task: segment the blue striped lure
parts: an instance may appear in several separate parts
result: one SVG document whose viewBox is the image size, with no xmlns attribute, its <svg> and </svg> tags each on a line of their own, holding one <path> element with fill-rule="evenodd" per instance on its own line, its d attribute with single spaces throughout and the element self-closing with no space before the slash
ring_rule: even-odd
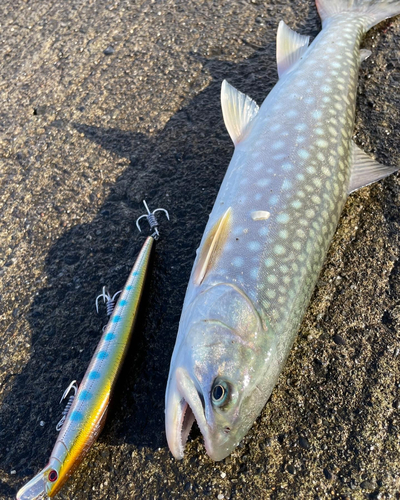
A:
<svg viewBox="0 0 400 500">
<path fill-rule="evenodd" d="M 153 232 L 145 241 L 102 336 L 83 379 L 63 423 L 49 461 L 46 467 L 17 492 L 17 500 L 32 500 L 55 496 L 67 479 L 75 470 L 98 436 L 104 424 L 111 394 L 128 348 L 129 343 L 135 322 L 149 264 L 150 256 L 154 241 L 159 237 L 155 215 L 156 210 L 151 213 L 144 201 L 148 213 L 145 217 L 148 221 Z M 156 209 L 164 211 L 169 220 L 168 212 L 163 209 Z"/>
</svg>

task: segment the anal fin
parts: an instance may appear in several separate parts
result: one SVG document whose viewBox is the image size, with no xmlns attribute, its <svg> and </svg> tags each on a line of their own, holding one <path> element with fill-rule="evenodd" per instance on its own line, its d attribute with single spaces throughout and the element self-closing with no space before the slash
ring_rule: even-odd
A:
<svg viewBox="0 0 400 500">
<path fill-rule="evenodd" d="M 364 186 L 368 185 L 381 179 L 397 171 L 400 167 L 392 167 L 383 165 L 377 162 L 365 153 L 353 142 L 353 163 L 348 193 L 350 193 Z"/>
</svg>

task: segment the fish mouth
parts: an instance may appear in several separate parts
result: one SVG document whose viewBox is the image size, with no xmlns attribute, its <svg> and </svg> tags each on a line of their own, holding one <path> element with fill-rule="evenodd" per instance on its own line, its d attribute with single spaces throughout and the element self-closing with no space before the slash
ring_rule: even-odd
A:
<svg viewBox="0 0 400 500">
<path fill-rule="evenodd" d="M 166 434 L 169 447 L 174 457 L 179 460 L 183 459 L 185 446 L 194 421 L 196 421 L 203 436 L 207 453 L 212 457 L 212 449 L 209 438 L 210 434 L 210 427 L 206 420 L 202 399 L 194 383 L 188 373 L 184 368 L 177 368 L 173 379 L 169 381 L 169 386 L 167 391 L 166 412 Z"/>
</svg>

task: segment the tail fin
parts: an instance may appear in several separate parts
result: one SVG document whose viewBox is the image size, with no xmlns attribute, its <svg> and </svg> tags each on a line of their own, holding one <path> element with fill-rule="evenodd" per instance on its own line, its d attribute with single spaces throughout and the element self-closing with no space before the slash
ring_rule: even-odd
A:
<svg viewBox="0 0 400 500">
<path fill-rule="evenodd" d="M 362 17 L 366 17 L 366 30 L 368 30 L 383 20 L 394 16 L 400 14 L 400 0 L 316 0 L 317 9 L 324 25 L 327 20 L 335 15 L 343 12 L 354 13 L 358 13 Z"/>
</svg>

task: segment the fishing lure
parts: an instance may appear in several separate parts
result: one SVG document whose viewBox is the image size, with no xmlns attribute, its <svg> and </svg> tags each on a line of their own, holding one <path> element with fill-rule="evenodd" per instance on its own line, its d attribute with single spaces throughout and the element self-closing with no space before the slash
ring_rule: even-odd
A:
<svg viewBox="0 0 400 500">
<path fill-rule="evenodd" d="M 152 233 L 145 241 L 106 327 L 79 388 L 74 380 L 64 393 L 62 401 L 73 388 L 75 395 L 71 395 L 57 428 L 60 432 L 46 467 L 17 492 L 17 500 L 30 500 L 43 499 L 55 496 L 65 482 L 78 466 L 98 436 L 104 424 L 112 390 L 123 362 L 135 322 L 147 272 L 150 255 L 154 241 L 159 238 L 158 223 L 154 213 L 162 210 L 169 221 L 169 213 L 164 209 L 158 209 L 151 212 L 144 200 L 147 213 L 135 221 L 140 232 L 141 230 L 139 222 L 143 217 L 147 219 Z M 102 297 L 107 304 L 110 313 L 117 294 L 112 297 L 104 291 L 96 300 L 96 308 L 98 304 L 98 299 Z"/>
</svg>

